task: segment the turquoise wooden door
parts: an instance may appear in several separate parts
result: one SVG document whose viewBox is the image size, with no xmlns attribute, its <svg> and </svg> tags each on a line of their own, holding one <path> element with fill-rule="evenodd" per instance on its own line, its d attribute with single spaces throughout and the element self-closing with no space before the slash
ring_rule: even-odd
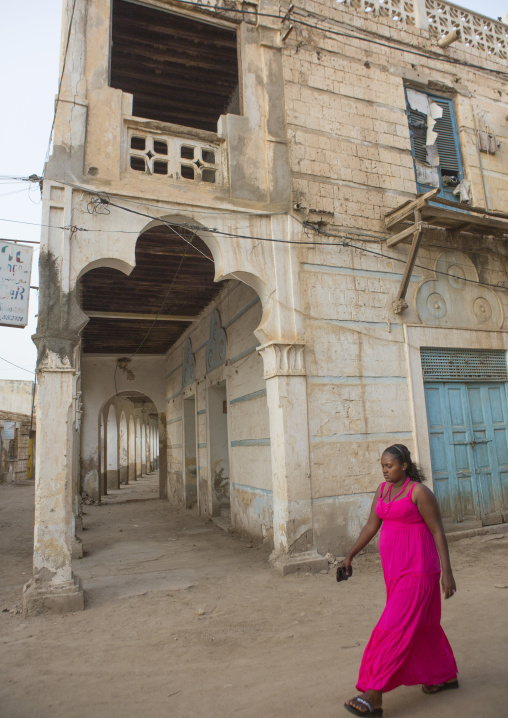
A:
<svg viewBox="0 0 508 718">
<path fill-rule="evenodd" d="M 508 408 L 505 383 L 486 383 L 432 382 L 425 385 L 425 389 L 434 489 L 445 520 L 459 523 L 480 520 L 485 525 L 508 521 Z"/>
</svg>

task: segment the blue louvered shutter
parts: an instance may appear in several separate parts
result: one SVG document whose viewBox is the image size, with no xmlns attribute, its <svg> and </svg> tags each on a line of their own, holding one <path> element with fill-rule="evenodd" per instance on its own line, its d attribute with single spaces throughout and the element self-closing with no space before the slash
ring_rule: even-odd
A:
<svg viewBox="0 0 508 718">
<path fill-rule="evenodd" d="M 459 158 L 460 152 L 457 129 L 454 113 L 453 102 L 450 100 L 431 96 L 431 99 L 443 109 L 443 116 L 436 123 L 434 128 L 438 135 L 436 142 L 440 160 L 440 168 L 459 173 L 461 169 Z"/>
<path fill-rule="evenodd" d="M 453 100 L 428 94 L 428 97 L 443 109 L 443 117 L 436 121 L 434 129 L 438 134 L 436 142 L 440 162 L 439 167 L 440 185 L 441 191 L 439 195 L 458 202 L 459 198 L 453 192 L 454 186 L 446 186 L 443 182 L 443 176 L 456 176 L 460 182 L 463 176 L 457 125 L 454 111 Z M 427 162 L 426 138 L 427 126 L 427 116 L 415 110 L 407 102 L 407 112 L 411 138 L 413 158 L 422 162 Z M 417 183 L 418 192 L 428 192 L 433 187 Z"/>
</svg>

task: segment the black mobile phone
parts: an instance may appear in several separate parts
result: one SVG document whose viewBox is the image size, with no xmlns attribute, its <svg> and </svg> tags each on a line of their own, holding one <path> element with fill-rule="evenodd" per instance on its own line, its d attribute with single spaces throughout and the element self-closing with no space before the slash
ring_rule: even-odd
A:
<svg viewBox="0 0 508 718">
<path fill-rule="evenodd" d="M 351 576 L 352 576 L 353 570 L 352 566 L 350 566 L 348 571 L 345 566 L 339 566 L 337 569 L 337 573 L 336 578 L 338 582 L 346 580 Z"/>
</svg>

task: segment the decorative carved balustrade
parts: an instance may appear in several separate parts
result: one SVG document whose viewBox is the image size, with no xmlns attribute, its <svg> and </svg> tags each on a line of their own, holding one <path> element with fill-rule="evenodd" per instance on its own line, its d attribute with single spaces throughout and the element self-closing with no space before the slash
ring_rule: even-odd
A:
<svg viewBox="0 0 508 718">
<path fill-rule="evenodd" d="M 336 0 L 338 3 L 366 13 L 370 13 L 375 16 L 385 17 L 397 22 L 403 23 L 412 26 L 416 25 L 415 9 L 412 0 Z"/>
<path fill-rule="evenodd" d="M 437 38 L 445 36 L 449 32 L 457 28 L 461 33 L 461 43 L 478 51 L 504 59 L 508 59 L 508 25 L 442 0 L 336 0 L 337 3 L 374 16 L 384 17 L 396 22 L 410 26 L 421 27 Z"/>
<path fill-rule="evenodd" d="M 175 133 L 170 125 L 163 126 L 159 123 L 134 121 L 127 123 L 127 148 L 126 169 L 131 175 L 144 174 L 179 182 L 193 184 L 203 183 L 217 187 L 224 184 L 224 165 L 220 139 L 209 132 L 188 130 L 175 126 Z M 161 128 L 154 129 L 154 125 L 161 125 Z"/>
<path fill-rule="evenodd" d="M 443 36 L 455 29 L 461 30 L 461 42 L 467 46 L 475 48 L 490 55 L 494 55 L 506 60 L 508 56 L 508 26 L 504 24 L 460 7 L 440 0 L 426 0 L 426 11 L 429 24 L 429 32 L 437 37 Z"/>
</svg>

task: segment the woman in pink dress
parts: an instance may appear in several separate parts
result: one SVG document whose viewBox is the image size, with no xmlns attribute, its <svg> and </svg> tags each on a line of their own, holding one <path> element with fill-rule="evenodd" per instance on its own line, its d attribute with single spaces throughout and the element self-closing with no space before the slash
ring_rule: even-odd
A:
<svg viewBox="0 0 508 718">
<path fill-rule="evenodd" d="M 342 564 L 349 571 L 353 558 L 369 543 L 381 527 L 379 547 L 386 586 L 387 602 L 382 615 L 371 636 L 362 658 L 357 688 L 362 693 L 344 704 L 348 711 L 358 716 L 382 715 L 382 694 L 399 686 L 422 684 L 423 693 L 431 694 L 458 687 L 456 663 L 450 645 L 440 624 L 441 613 L 440 580 L 445 599 L 451 598 L 456 591 L 445 534 L 437 501 L 433 493 L 421 483 L 423 477 L 411 459 L 410 451 L 401 443 L 386 448 L 381 460 L 384 481 L 376 490 L 369 518 L 358 539 Z"/>
</svg>

